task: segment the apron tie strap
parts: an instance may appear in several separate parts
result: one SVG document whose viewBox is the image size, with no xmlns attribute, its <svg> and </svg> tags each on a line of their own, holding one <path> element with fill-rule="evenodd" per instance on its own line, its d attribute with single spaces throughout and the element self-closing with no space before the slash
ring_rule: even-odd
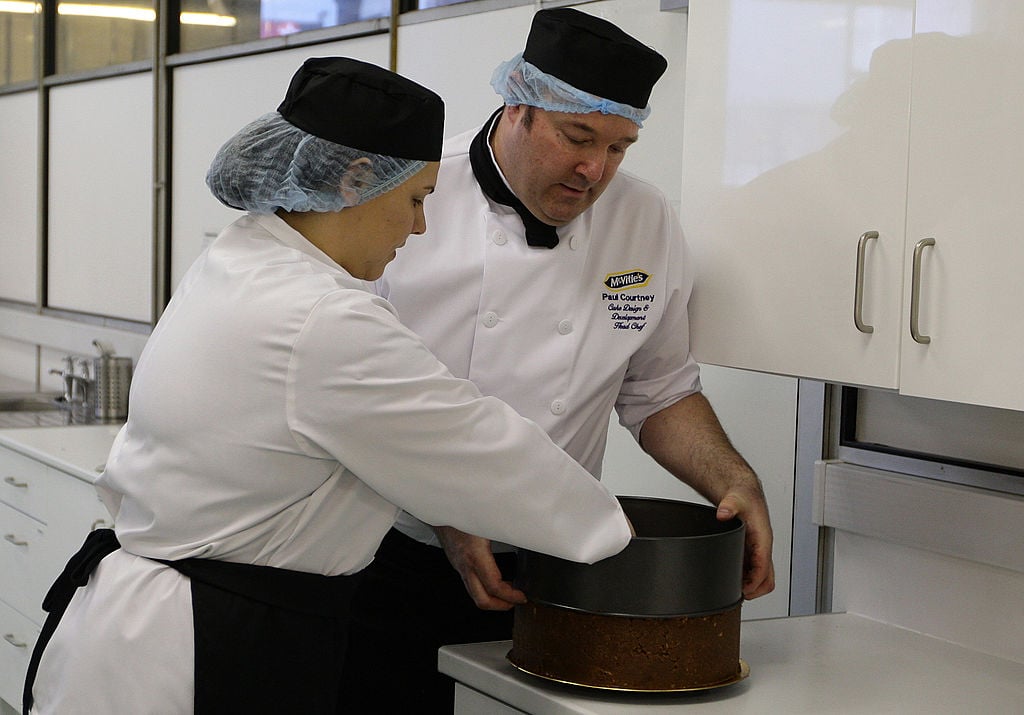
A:
<svg viewBox="0 0 1024 715">
<path fill-rule="evenodd" d="M 90 533 L 80 549 L 70 559 L 47 593 L 41 606 L 48 614 L 34 648 L 27 671 L 23 695 L 23 714 L 28 715 L 33 704 L 32 690 L 41 656 L 77 589 L 87 584 L 89 577 L 95 570 L 101 560 L 121 546 L 112 529 L 97 529 Z"/>
</svg>

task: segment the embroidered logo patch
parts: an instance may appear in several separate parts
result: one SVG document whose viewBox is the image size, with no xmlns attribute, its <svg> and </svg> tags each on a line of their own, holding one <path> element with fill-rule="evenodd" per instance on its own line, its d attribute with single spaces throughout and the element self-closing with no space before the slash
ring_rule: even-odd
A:
<svg viewBox="0 0 1024 715">
<path fill-rule="evenodd" d="M 639 268 L 630 271 L 608 274 L 602 283 L 607 290 L 602 292 L 602 299 L 605 303 L 613 330 L 641 332 L 646 328 L 656 296 L 650 292 L 630 293 L 626 291 L 647 286 L 652 276 Z"/>
<path fill-rule="evenodd" d="M 642 287 L 647 285 L 651 277 L 647 272 L 637 269 L 626 272 L 616 273 L 607 275 L 603 283 L 610 291 L 622 291 Z"/>
</svg>

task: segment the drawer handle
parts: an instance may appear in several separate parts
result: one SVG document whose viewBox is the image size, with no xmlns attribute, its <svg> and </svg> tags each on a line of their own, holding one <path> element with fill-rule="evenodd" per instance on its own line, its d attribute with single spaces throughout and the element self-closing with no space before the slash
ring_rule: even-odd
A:
<svg viewBox="0 0 1024 715">
<path fill-rule="evenodd" d="M 18 480 L 12 476 L 8 476 L 4 478 L 4 482 L 9 485 L 18 488 L 26 488 L 29 486 L 27 482 L 23 482 Z"/>
<path fill-rule="evenodd" d="M 863 333 L 873 333 L 874 327 L 863 322 L 863 301 L 866 245 L 869 240 L 876 240 L 879 236 L 878 231 L 869 231 L 862 234 L 858 242 L 856 267 L 854 309 L 854 320 L 856 329 Z"/>
<path fill-rule="evenodd" d="M 919 322 L 920 314 L 921 273 L 922 253 L 924 248 L 936 246 L 936 240 L 930 237 L 919 240 L 916 245 L 913 254 L 910 323 L 910 330 L 913 340 L 920 344 L 927 344 L 931 343 L 931 337 L 920 332 Z"/>
<path fill-rule="evenodd" d="M 14 634 L 8 633 L 3 636 L 5 641 L 17 648 L 27 648 L 27 643 L 22 641 L 18 640 Z"/>
<path fill-rule="evenodd" d="M 14 534 L 5 534 L 4 539 L 8 542 L 16 546 L 27 546 L 29 542 L 18 539 Z"/>
</svg>

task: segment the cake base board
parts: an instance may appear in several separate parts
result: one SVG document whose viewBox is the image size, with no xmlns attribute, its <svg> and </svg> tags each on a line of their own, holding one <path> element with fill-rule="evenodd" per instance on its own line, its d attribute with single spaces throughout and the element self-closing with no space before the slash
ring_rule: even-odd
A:
<svg viewBox="0 0 1024 715">
<path fill-rule="evenodd" d="M 749 666 L 743 659 L 739 659 L 737 672 L 735 676 L 719 682 L 693 687 L 666 689 L 644 689 L 616 687 L 573 682 L 552 677 L 544 674 L 533 672 L 517 663 L 511 658 L 511 650 L 506 656 L 507 661 L 521 672 L 553 682 L 591 689 L 598 690 L 637 693 L 656 693 L 693 692 L 720 688 L 737 683 L 747 678 L 751 672 Z"/>
</svg>

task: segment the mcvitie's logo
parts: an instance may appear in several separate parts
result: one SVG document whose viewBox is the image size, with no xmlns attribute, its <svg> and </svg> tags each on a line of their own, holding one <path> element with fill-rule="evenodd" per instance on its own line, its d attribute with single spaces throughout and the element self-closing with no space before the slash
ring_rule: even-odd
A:
<svg viewBox="0 0 1024 715">
<path fill-rule="evenodd" d="M 607 275 L 604 281 L 604 285 L 611 291 L 621 291 L 646 286 L 652 276 L 641 270 L 636 269 L 627 272 L 615 273 Z"/>
</svg>

